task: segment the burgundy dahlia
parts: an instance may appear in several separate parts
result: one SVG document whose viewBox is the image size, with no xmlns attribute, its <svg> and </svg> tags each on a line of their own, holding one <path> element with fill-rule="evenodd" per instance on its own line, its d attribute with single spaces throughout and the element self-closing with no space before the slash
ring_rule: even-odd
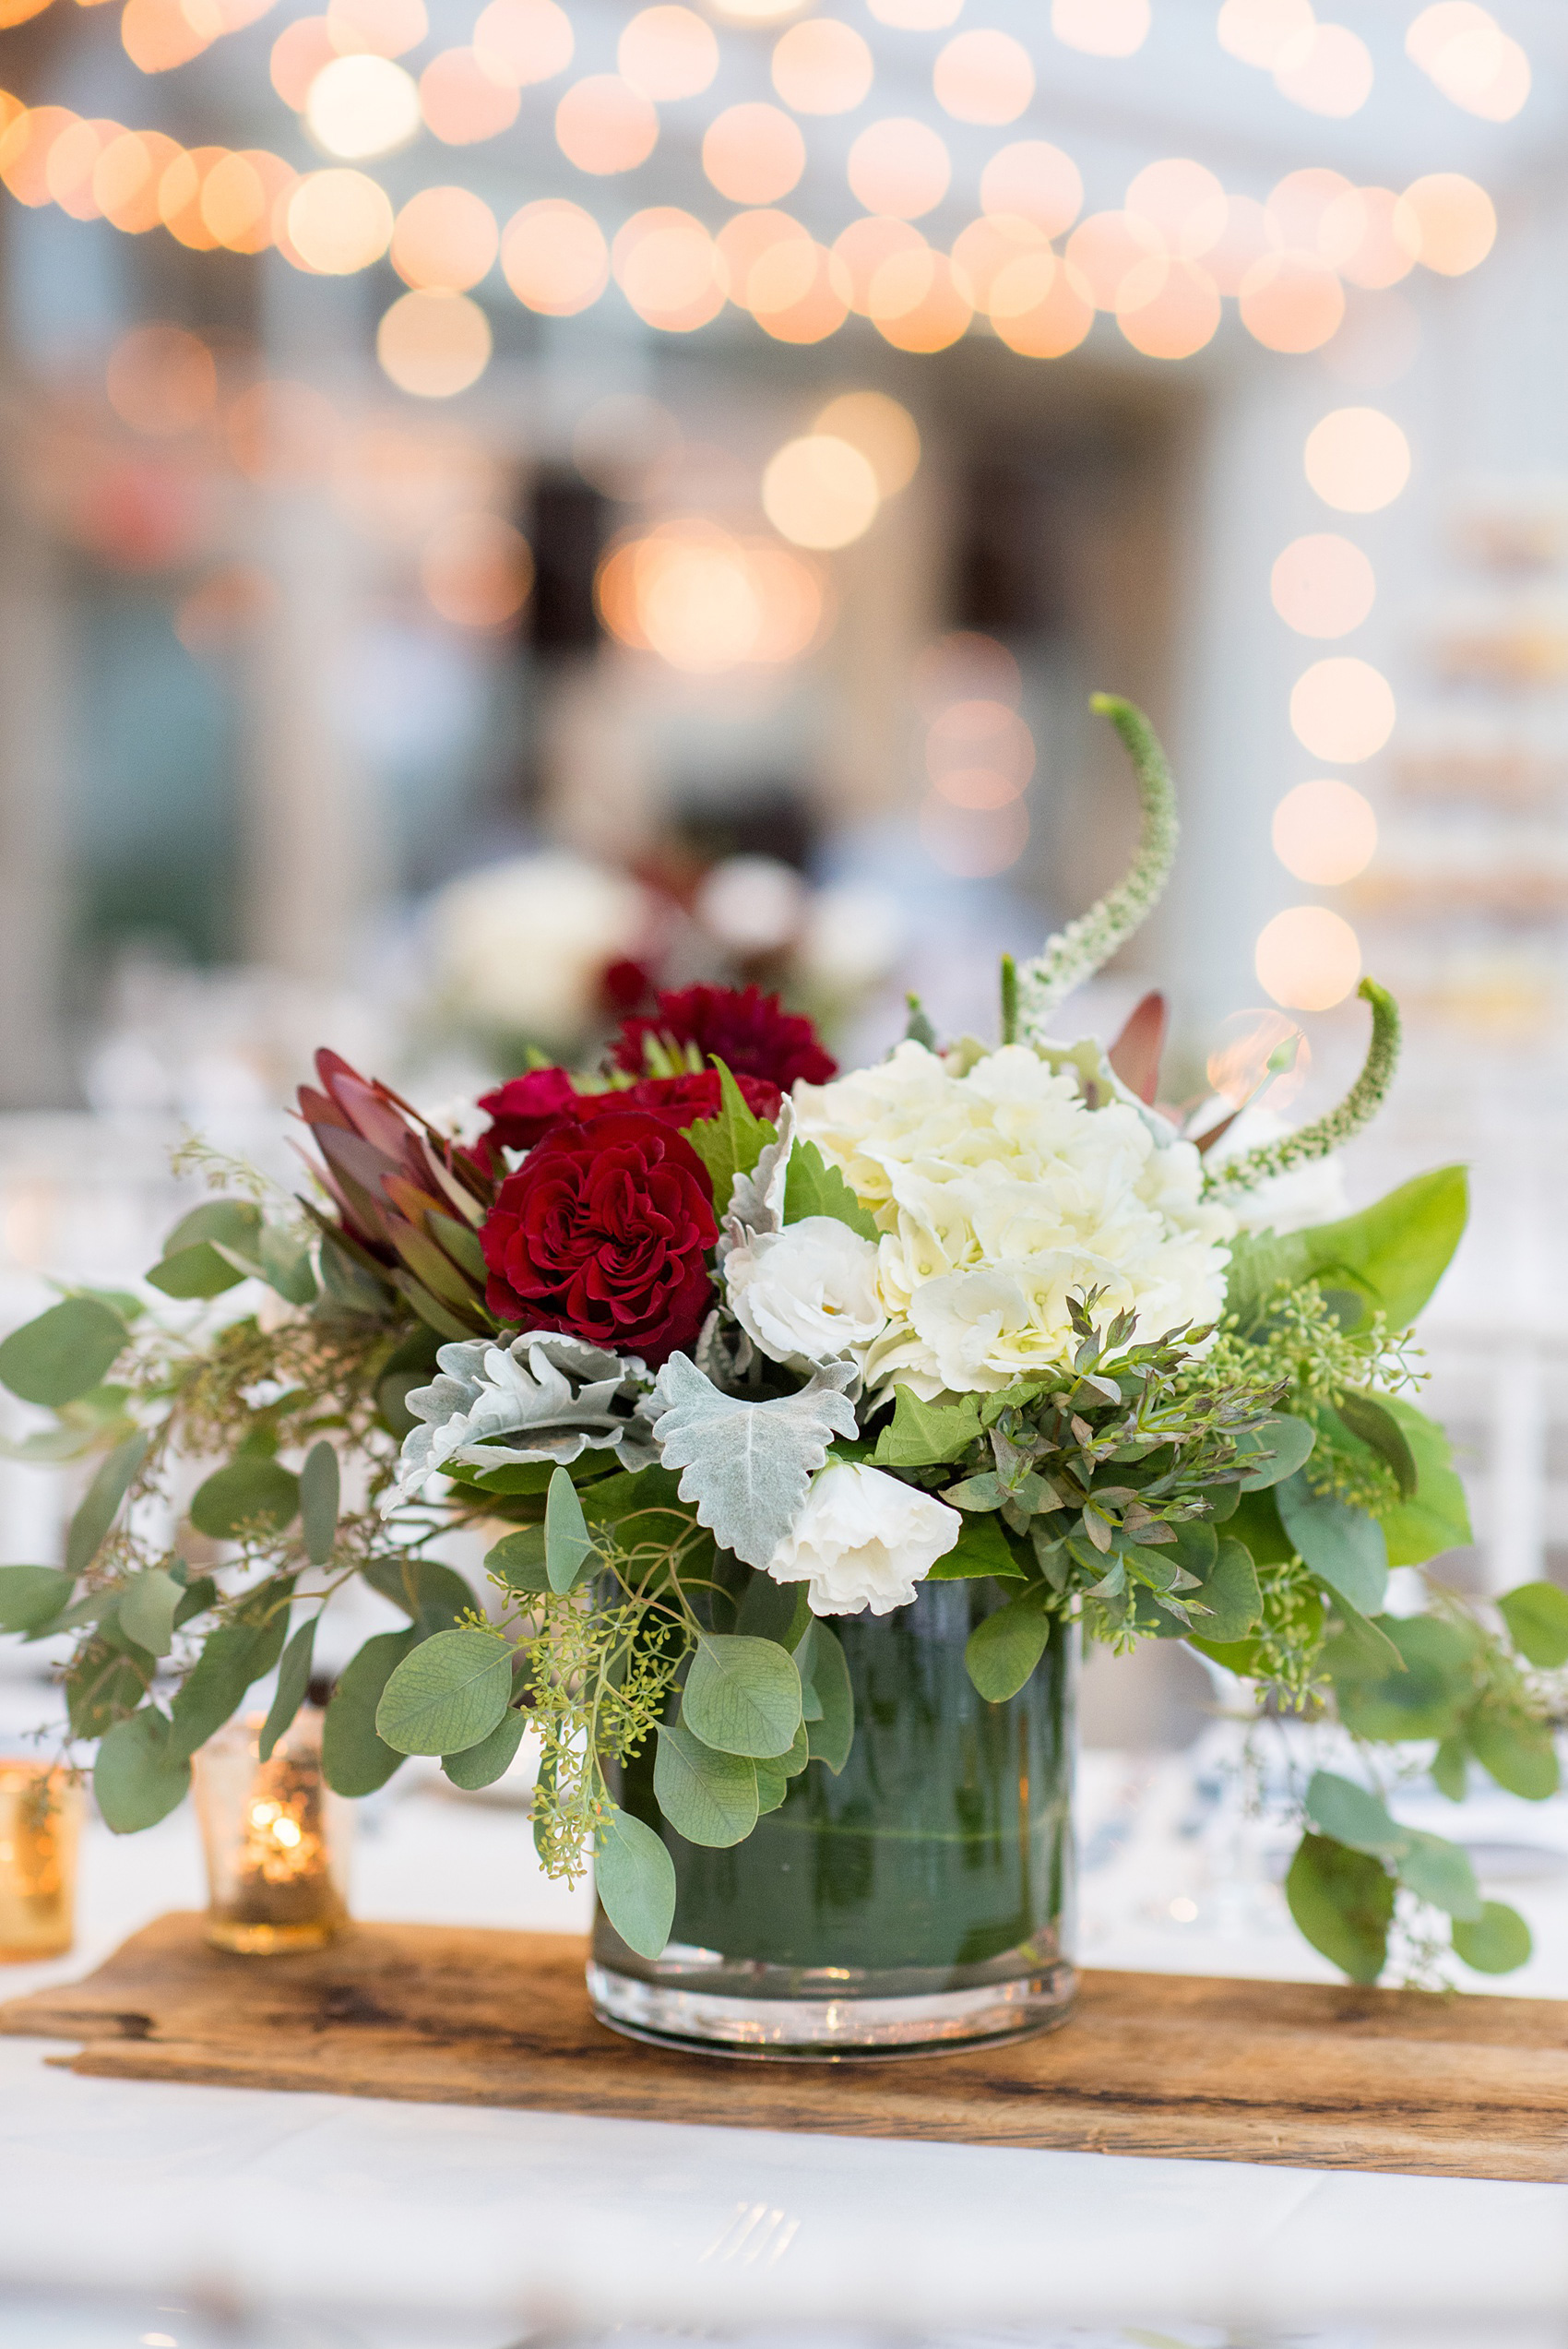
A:
<svg viewBox="0 0 1568 2349">
<path fill-rule="evenodd" d="M 552 1067 L 532 1071 L 481 1097 L 479 1104 L 493 1121 L 477 1147 L 484 1163 L 491 1164 L 495 1145 L 517 1151 L 532 1149 L 545 1135 L 562 1124 L 585 1124 L 634 1108 L 643 1111 L 677 1130 L 718 1115 L 721 1103 L 719 1072 L 711 1068 L 667 1079 L 643 1079 L 623 1090 L 600 1093 L 577 1092 L 567 1071 Z M 778 1086 L 742 1073 L 736 1079 L 748 1107 L 759 1117 L 776 1121 L 781 1103 Z"/>
<path fill-rule="evenodd" d="M 837 1065 L 823 1047 L 809 1019 L 784 1011 L 777 996 L 765 996 L 754 984 L 741 991 L 702 984 L 658 995 L 653 1014 L 626 1019 L 611 1049 L 615 1065 L 636 1075 L 645 1067 L 644 1038 L 671 1039 L 678 1045 L 695 1044 L 707 1060 L 723 1060 L 738 1077 L 748 1074 L 788 1092 L 797 1080 L 824 1084 L 836 1075 Z"/>
<path fill-rule="evenodd" d="M 613 1351 L 638 1353 L 654 1365 L 694 1342 L 711 1303 L 712 1283 L 705 1258 L 718 1237 L 706 1167 L 682 1136 L 647 1112 L 630 1108 L 580 1124 L 560 1124 L 531 1150 L 523 1166 L 505 1179 L 480 1238 L 490 1277 L 485 1295 L 490 1310 L 508 1324 L 570 1332 Z"/>
</svg>

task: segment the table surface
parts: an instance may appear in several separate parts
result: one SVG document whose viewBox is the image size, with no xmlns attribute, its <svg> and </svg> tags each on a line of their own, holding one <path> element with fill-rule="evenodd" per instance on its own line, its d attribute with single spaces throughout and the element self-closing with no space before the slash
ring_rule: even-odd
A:
<svg viewBox="0 0 1568 2349">
<path fill-rule="evenodd" d="M 97 2349 L 141 2341 L 199 2349 L 236 2305 L 252 2314 L 266 2349 L 502 2349 L 541 2324 L 592 2334 L 613 2327 L 897 2326 L 929 2334 L 1027 2323 L 1036 2343 L 1213 2343 L 1243 2325 L 1361 2347 L 1397 2314 L 1437 2309 L 1491 2346 L 1512 2318 L 1568 2309 L 1568 2188 L 793 2136 L 653 2123 L 79 2079 L 49 2065 L 47 2043 L 0 2041 L 0 2349 Z M 1206 1760 L 1089 1755 L 1084 1771 L 1085 1958 L 1100 1966 L 1334 1979 L 1295 1936 L 1270 1876 L 1265 1829 L 1205 1794 Z M 353 1904 L 362 1916 L 581 1930 L 589 1896 L 541 1878 L 522 1808 L 460 1797 L 414 1764 L 361 1810 Z M 0 1973 L 0 1995 L 77 1977 L 150 1915 L 205 1898 L 189 1811 L 133 1840 L 87 1829 L 79 1941 L 70 1959 Z M 1532 1814 L 1538 1881 L 1506 1886 L 1560 1950 L 1568 1805 Z M 1550 1952 L 1498 1988 L 1563 1992 L 1562 1963 Z"/>
</svg>

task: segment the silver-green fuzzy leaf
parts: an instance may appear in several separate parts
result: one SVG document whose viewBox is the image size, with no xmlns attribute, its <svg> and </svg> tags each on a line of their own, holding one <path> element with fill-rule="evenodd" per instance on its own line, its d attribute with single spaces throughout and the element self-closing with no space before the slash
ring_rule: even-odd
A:
<svg viewBox="0 0 1568 2349">
<path fill-rule="evenodd" d="M 788 1533 L 835 1437 L 853 1438 L 857 1432 L 856 1413 L 843 1390 L 858 1375 L 848 1363 L 818 1367 L 807 1387 L 790 1396 L 754 1402 L 722 1393 L 685 1354 L 676 1353 L 663 1365 L 651 1400 L 653 1432 L 664 1467 L 682 1471 L 679 1492 L 720 1544 L 754 1568 L 765 1568 Z"/>
</svg>

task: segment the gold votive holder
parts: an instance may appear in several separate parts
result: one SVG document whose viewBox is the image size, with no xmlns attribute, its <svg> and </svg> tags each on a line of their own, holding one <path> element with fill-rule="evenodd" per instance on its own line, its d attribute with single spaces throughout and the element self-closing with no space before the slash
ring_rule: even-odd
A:
<svg viewBox="0 0 1568 2349">
<path fill-rule="evenodd" d="M 62 1766 L 0 1757 L 0 1962 L 23 1962 L 65 1954 L 74 1941 L 77 1848 L 84 1797 L 81 1778 Z"/>
<path fill-rule="evenodd" d="M 230 1723 L 195 1755 L 192 1780 L 210 1890 L 206 1938 L 218 1948 L 248 1955 L 264 1956 L 322 1947 L 339 1935 L 348 1922 L 347 1875 L 353 1807 L 327 1788 L 321 1768 L 321 1712 L 306 1707 L 264 1763 L 259 1757 L 260 1714 Z"/>
</svg>

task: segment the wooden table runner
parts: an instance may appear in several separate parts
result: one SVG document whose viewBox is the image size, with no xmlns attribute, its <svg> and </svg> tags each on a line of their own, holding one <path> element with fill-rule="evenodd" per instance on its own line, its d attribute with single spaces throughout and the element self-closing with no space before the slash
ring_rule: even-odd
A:
<svg viewBox="0 0 1568 2349">
<path fill-rule="evenodd" d="M 171 1914 L 138 1933 L 82 1985 L 38 1993 L 0 2008 L 0 2033 L 87 2042 L 68 2066 L 80 2073 L 824 2133 L 1530 2180 L 1568 2179 L 1568 2002 L 1089 1971 L 1069 2025 L 1028 2041 L 963 2055 L 827 2065 L 748 2063 L 655 2049 L 615 2036 L 593 2019 L 583 1985 L 584 1943 L 573 1937 L 415 1926 L 362 1925 L 327 1950 L 257 1961 L 209 1950 L 196 1914 Z"/>
</svg>

